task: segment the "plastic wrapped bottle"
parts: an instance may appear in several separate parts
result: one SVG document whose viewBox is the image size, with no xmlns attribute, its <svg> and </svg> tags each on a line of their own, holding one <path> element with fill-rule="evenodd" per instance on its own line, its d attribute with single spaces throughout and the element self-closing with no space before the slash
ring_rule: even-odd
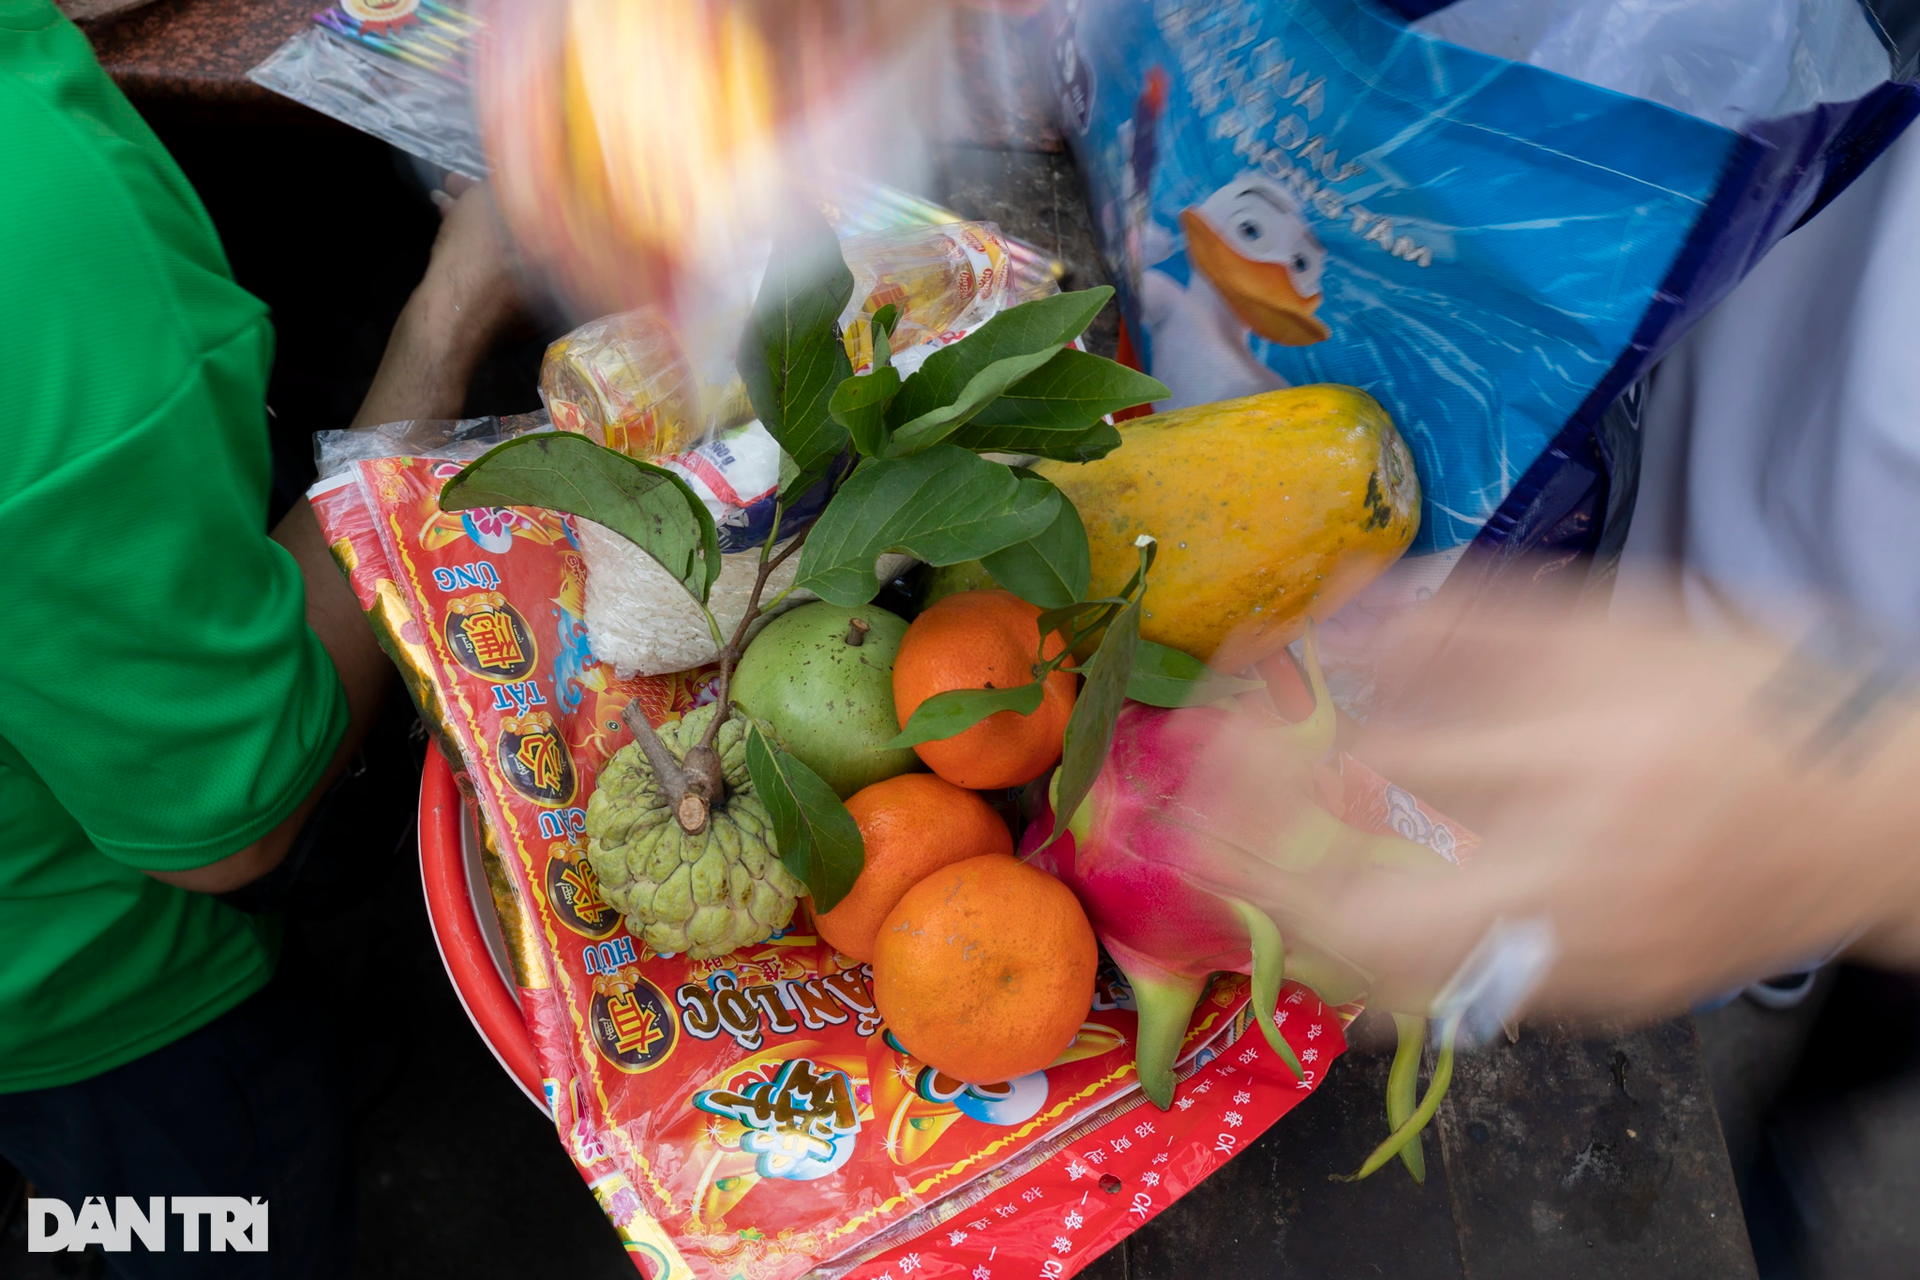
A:
<svg viewBox="0 0 1920 1280">
<path fill-rule="evenodd" d="M 610 448 L 640 459 L 678 454 L 700 445 L 709 433 L 701 385 L 671 328 L 659 314 L 644 309 L 590 321 L 551 344 L 542 362 L 539 391 L 556 428 L 583 434 Z"/>
<path fill-rule="evenodd" d="M 890 346 L 897 359 L 907 373 L 936 348 L 985 322 L 1010 302 L 1010 247 L 995 224 L 981 222 L 959 222 L 851 237 L 842 242 L 843 253 L 855 279 L 854 293 L 842 320 L 849 356 L 856 371 L 867 369 L 872 359 L 871 326 L 865 321 L 889 303 L 900 312 Z"/>
</svg>

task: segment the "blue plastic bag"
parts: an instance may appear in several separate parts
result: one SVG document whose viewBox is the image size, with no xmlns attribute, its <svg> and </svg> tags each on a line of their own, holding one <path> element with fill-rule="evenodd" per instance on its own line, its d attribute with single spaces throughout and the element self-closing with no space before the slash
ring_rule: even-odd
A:
<svg viewBox="0 0 1920 1280">
<path fill-rule="evenodd" d="M 1920 110 L 1920 97 L 1870 11 L 1851 0 L 1395 0 L 1060 0 L 1050 16 L 1055 87 L 1136 353 L 1183 405 L 1324 380 L 1361 386 L 1387 406 L 1415 453 L 1424 492 L 1421 533 L 1399 576 L 1427 595 L 1447 574 L 1481 583 L 1522 552 L 1553 551 L 1579 562 L 1622 537 L 1638 461 L 1635 384 L 1694 321 L 1727 293 L 1776 240 L 1842 190 Z M 1426 27 L 1507 56 L 1462 47 L 1424 31 Z"/>
</svg>

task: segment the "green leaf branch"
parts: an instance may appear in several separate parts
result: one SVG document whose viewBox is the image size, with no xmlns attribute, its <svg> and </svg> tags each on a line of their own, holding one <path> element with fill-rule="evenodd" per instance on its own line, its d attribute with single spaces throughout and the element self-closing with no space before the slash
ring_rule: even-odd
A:
<svg viewBox="0 0 1920 1280">
<path fill-rule="evenodd" d="M 1116 726 L 1135 660 L 1146 580 L 1158 546 L 1150 536 L 1142 535 L 1136 541 L 1141 560 L 1125 605 L 1111 615 L 1067 724 L 1061 762 L 1053 783 L 1053 806 L 1058 817 L 1048 844 L 1067 830 L 1069 817 L 1077 812 L 1099 776 L 1111 748 Z"/>
<path fill-rule="evenodd" d="M 1242 679 L 1219 673 L 1184 652 L 1143 639 L 1138 642 L 1125 696 L 1130 700 L 1164 708 L 1175 708 L 1205 704 L 1244 693 L 1264 691 L 1267 687 L 1263 681 Z"/>
<path fill-rule="evenodd" d="M 831 787 L 795 756 L 779 747 L 759 724 L 749 727 L 747 742 L 747 764 L 756 791 L 767 806 L 779 855 L 786 868 L 807 886 L 818 910 L 832 910 L 850 889 L 863 864 L 863 843 L 857 824 Z"/>
<path fill-rule="evenodd" d="M 501 506 L 533 506 L 565 511 L 600 523 L 642 548 L 704 606 L 722 567 L 717 531 L 710 513 L 688 484 L 674 472 L 600 446 L 584 436 L 565 433 L 544 433 L 516 438 L 491 449 L 443 485 L 439 506 L 449 512 Z"/>
<path fill-rule="evenodd" d="M 722 564 L 714 521 L 697 495 L 674 473 L 564 432 L 523 437 L 489 452 L 446 483 L 440 505 L 449 511 L 481 506 L 543 506 L 601 523 L 631 541 L 681 583 L 701 611 L 718 646 L 720 711 L 683 762 L 675 762 L 635 703 L 624 715 L 683 828 L 697 832 L 727 797 L 713 742 L 731 714 L 731 678 L 758 619 L 786 598 L 763 599 L 770 577 L 797 555 L 796 589 L 848 607 L 868 603 L 881 588 L 875 562 L 888 552 L 904 552 L 935 566 L 982 559 L 999 582 L 1044 608 L 1042 635 L 1059 629 L 1069 642 L 1053 658 L 1037 655 L 1033 683 L 1013 689 L 952 691 L 926 700 L 891 747 L 950 737 L 998 710 L 1037 710 L 1045 678 L 1070 661 L 1074 648 L 1100 634 L 1068 731 L 1065 763 L 1075 779 L 1097 775 L 1121 700 L 1135 683 L 1138 617 L 1152 550 L 1143 550 L 1141 570 L 1121 596 L 1087 602 L 1091 557 L 1081 517 L 1063 493 L 1039 474 L 986 455 L 1004 453 L 1083 461 L 1102 456 L 1120 443 L 1108 414 L 1170 394 L 1159 382 L 1071 345 L 1112 297 L 1106 287 L 1011 306 L 902 376 L 890 345 L 901 311 L 889 303 L 869 317 L 873 364 L 855 376 L 841 327 L 855 284 L 831 229 L 821 219 L 778 240 L 737 351 L 738 370 L 761 424 L 783 450 L 779 502 L 744 614 L 727 636 L 707 604 Z M 831 789 L 756 724 L 747 742 L 749 773 L 772 818 L 782 859 L 826 910 L 849 889 L 864 860 L 858 827 Z M 782 516 L 799 496 L 825 482 L 833 491 L 811 527 L 780 543 Z M 1141 686 L 1160 695 L 1190 674 L 1160 655 Z"/>
<path fill-rule="evenodd" d="M 1096 672 L 1102 670 L 1102 655 L 1107 654 L 1112 626 L 1130 613 L 1137 620 L 1156 543 L 1144 534 L 1135 544 L 1140 547 L 1141 566 L 1129 583 L 1123 596 L 1071 603 L 1043 612 L 1038 620 L 1039 646 L 1031 671 L 1031 683 L 1002 688 L 952 690 L 927 698 L 915 711 L 901 733 L 878 749 L 902 748 L 957 735 L 989 716 L 1009 709 L 1023 715 L 1033 714 L 1042 702 L 1045 679 L 1073 661 L 1079 646 L 1099 635 L 1101 641 L 1084 673 L 1089 680 L 1076 703 L 1073 717 L 1079 717 Z M 1050 658 L 1047 653 L 1048 639 L 1057 633 L 1064 641 Z M 1129 673 L 1134 660 L 1131 647 L 1123 660 Z M 1119 704 L 1114 701 L 1111 716 L 1118 716 Z M 1083 727 L 1083 739 L 1092 731 Z M 1106 731 L 1110 740 L 1111 722 Z"/>
</svg>

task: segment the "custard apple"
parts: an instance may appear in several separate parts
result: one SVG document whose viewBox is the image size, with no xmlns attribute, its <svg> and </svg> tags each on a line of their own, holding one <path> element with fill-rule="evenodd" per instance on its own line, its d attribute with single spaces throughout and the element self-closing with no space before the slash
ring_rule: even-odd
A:
<svg viewBox="0 0 1920 1280">
<path fill-rule="evenodd" d="M 754 792 L 745 757 L 745 723 L 737 714 L 723 725 L 715 743 L 728 793 L 701 831 L 690 835 L 673 819 L 665 794 L 637 742 L 618 750 L 601 772 L 587 808 L 588 854 L 607 901 L 620 911 L 630 931 L 658 953 L 709 959 L 765 940 L 789 922 L 803 886 L 778 859 L 770 816 Z M 676 760 L 697 743 L 718 709 L 712 703 L 658 729 L 658 736 Z"/>
</svg>

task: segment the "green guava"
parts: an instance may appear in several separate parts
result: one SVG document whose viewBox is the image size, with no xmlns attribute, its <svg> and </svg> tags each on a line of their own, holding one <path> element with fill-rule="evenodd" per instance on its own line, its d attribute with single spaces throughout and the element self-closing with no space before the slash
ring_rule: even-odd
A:
<svg viewBox="0 0 1920 1280">
<path fill-rule="evenodd" d="M 870 605 L 850 609 L 821 602 L 801 606 L 772 621 L 747 647 L 732 680 L 732 700 L 746 713 L 771 727 L 785 748 L 816 773 L 844 799 L 865 786 L 917 767 L 919 759 L 911 749 L 873 750 L 899 733 L 892 690 L 892 667 L 908 624 L 896 615 Z"/>
<path fill-rule="evenodd" d="M 915 606 L 922 611 L 943 597 L 977 589 L 994 589 L 1000 586 L 979 560 L 972 560 L 941 567 L 927 567 L 915 592 Z"/>
</svg>

